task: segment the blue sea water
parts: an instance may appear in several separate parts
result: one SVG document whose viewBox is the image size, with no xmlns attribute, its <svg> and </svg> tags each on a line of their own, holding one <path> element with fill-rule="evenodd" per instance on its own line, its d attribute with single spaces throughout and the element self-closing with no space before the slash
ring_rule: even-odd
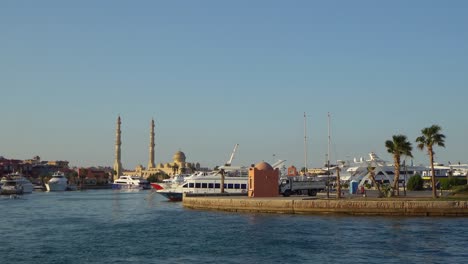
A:
<svg viewBox="0 0 468 264">
<path fill-rule="evenodd" d="M 414 217 L 354 217 L 331 215 L 291 215 L 236 213 L 184 209 L 181 203 L 167 202 L 162 196 L 150 191 L 133 192 L 113 190 L 94 190 L 71 192 L 38 192 L 15 199 L 0 196 L 0 263 L 7 263 L 465 263 L 468 259 L 468 242 L 466 238 L 468 231 L 468 218 Z"/>
</svg>

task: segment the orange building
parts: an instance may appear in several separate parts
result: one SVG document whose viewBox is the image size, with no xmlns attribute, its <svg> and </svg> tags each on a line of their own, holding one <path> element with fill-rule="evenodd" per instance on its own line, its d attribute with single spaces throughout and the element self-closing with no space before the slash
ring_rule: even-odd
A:
<svg viewBox="0 0 468 264">
<path fill-rule="evenodd" d="M 109 183 L 111 177 L 109 172 L 105 170 L 101 169 L 93 168 L 79 168 L 78 170 L 78 174 L 81 179 L 83 179 L 85 184 L 92 185 L 100 185 Z"/>
<path fill-rule="evenodd" d="M 249 184 L 248 197 L 274 197 L 278 196 L 279 192 L 279 169 L 273 169 L 271 165 L 265 162 L 261 162 L 253 167 L 249 168 Z"/>
<path fill-rule="evenodd" d="M 290 166 L 287 170 L 287 176 L 295 176 L 299 175 L 296 167 L 294 166 Z"/>
</svg>

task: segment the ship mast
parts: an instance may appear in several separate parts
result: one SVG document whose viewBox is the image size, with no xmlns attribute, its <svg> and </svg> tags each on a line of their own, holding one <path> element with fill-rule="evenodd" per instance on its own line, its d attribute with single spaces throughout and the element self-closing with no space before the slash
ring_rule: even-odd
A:
<svg viewBox="0 0 468 264">
<path fill-rule="evenodd" d="M 330 114 L 328 111 L 328 144 L 327 157 L 327 161 L 328 165 L 330 161 L 330 144 L 331 140 L 330 131 Z"/>
<path fill-rule="evenodd" d="M 327 155 L 327 198 L 329 198 L 329 194 L 330 188 L 329 184 L 330 170 L 330 134 L 330 114 L 328 111 L 327 117 L 328 123 L 327 128 L 328 126 L 328 138 Z"/>
<path fill-rule="evenodd" d="M 306 114 L 304 111 L 304 174 L 308 173 L 307 172 L 307 127 L 306 118 Z"/>
</svg>

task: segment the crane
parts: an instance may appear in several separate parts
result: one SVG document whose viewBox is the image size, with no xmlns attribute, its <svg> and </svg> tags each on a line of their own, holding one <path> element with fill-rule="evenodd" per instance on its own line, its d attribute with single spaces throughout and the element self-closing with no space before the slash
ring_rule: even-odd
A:
<svg viewBox="0 0 468 264">
<path fill-rule="evenodd" d="M 234 158 L 236 152 L 239 145 L 240 144 L 236 144 L 230 157 L 230 158 L 225 165 L 226 166 L 231 166 L 231 164 Z"/>
<path fill-rule="evenodd" d="M 278 161 L 271 165 L 274 169 L 276 168 L 280 168 L 280 166 L 287 160 L 278 160 Z"/>
</svg>

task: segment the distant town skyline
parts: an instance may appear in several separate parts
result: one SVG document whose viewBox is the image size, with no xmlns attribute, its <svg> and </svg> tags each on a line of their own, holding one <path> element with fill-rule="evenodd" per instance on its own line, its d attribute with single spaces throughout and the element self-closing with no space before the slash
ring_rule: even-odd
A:
<svg viewBox="0 0 468 264">
<path fill-rule="evenodd" d="M 0 3 L 0 29 L 2 33 L 0 69 L 1 117 L 0 156 L 15 159 L 29 159 L 37 155 L 44 160 L 68 160 L 71 166 L 113 166 L 116 122 L 118 116 L 122 117 L 122 167 L 133 170 L 138 164 L 148 166 L 151 119 L 155 121 L 155 164 L 170 162 L 177 151 L 183 151 L 190 162 L 199 162 L 204 168 L 222 165 L 228 160 L 235 145 L 240 144 L 232 165 L 248 165 L 264 161 L 287 160 L 286 166 L 304 167 L 304 111 L 307 115 L 307 167 L 320 167 L 325 163 L 327 151 L 327 112 L 331 114 L 331 135 L 330 156 L 332 161 L 366 157 L 370 151 L 391 162 L 384 143 L 395 134 L 405 134 L 413 144 L 414 164 L 428 164 L 427 153 L 417 149 L 415 141 L 423 128 L 438 123 L 446 137 L 446 148 L 435 148 L 437 163 L 468 163 L 467 125 L 464 107 L 468 92 L 468 31 L 468 3 L 464 1 L 311 1 L 172 1 L 168 2 L 150 1 L 89 1 L 69 2 L 45 1 L 4 1 Z"/>
</svg>

